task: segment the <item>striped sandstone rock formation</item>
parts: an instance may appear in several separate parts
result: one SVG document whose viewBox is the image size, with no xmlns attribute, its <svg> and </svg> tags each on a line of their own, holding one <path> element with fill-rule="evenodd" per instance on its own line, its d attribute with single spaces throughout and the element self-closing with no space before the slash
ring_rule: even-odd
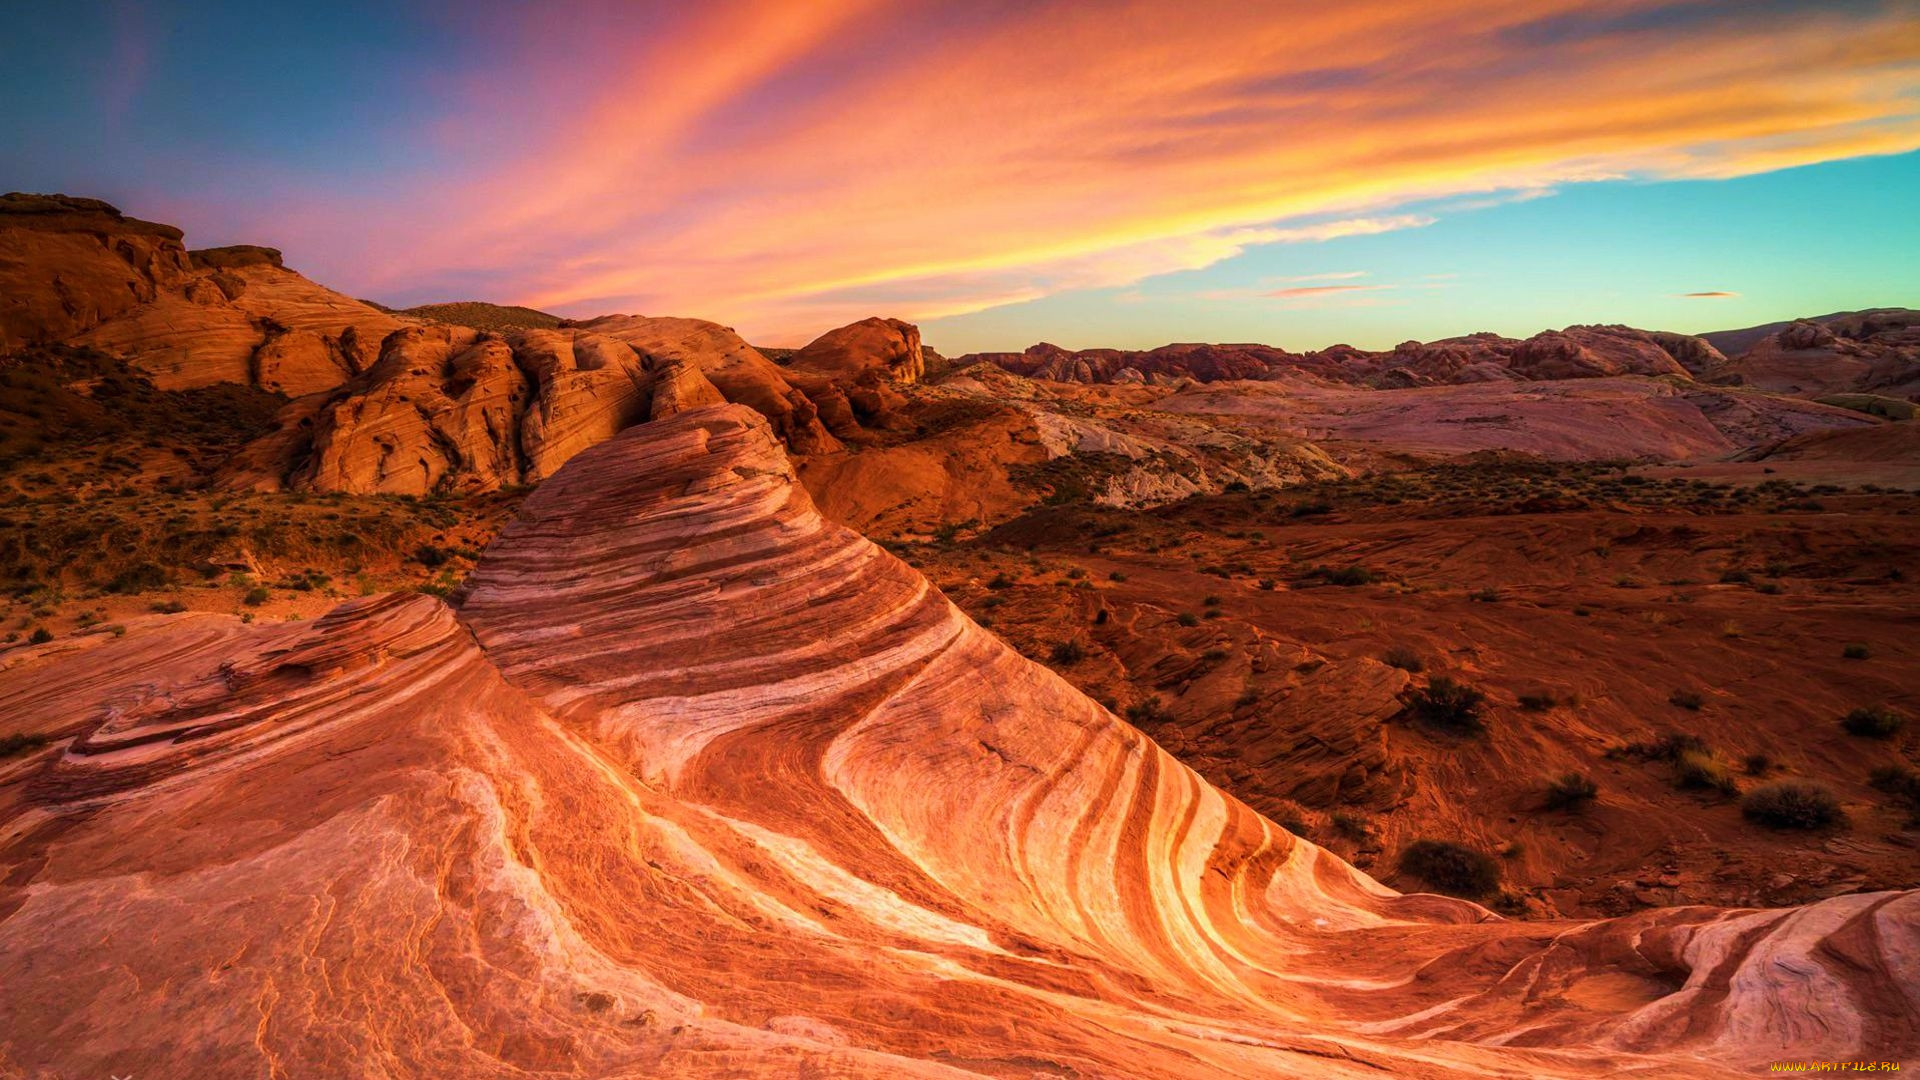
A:
<svg viewBox="0 0 1920 1080">
<path fill-rule="evenodd" d="M 15 651 L 0 662 L 0 724 L 61 737 L 0 773 L 0 1075 L 780 1077 L 1726 1076 L 1778 1058 L 1898 1060 L 1916 1050 L 1920 893 L 1854 895 L 1790 911 L 1664 909 L 1590 923 L 1508 921 L 1466 901 L 1395 893 L 1213 788 L 1124 723 L 968 620 L 909 566 L 815 512 L 764 417 L 740 405 L 705 405 L 632 429 L 580 453 L 535 493 L 469 579 L 457 613 L 429 596 L 362 598 L 313 623 L 247 628 L 213 617 L 132 629 L 124 639 Z"/>
</svg>

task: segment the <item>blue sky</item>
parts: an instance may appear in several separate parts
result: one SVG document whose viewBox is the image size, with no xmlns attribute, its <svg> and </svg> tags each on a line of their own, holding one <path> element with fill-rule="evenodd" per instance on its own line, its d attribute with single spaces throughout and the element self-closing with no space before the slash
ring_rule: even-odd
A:
<svg viewBox="0 0 1920 1080">
<path fill-rule="evenodd" d="M 1579 183 L 1542 196 L 1474 209 L 1447 209 L 1471 198 L 1427 207 L 1433 224 L 1372 235 L 1258 247 L 1202 270 L 1152 277 L 1132 286 L 1071 293 L 927 323 L 922 331 L 936 347 L 965 351 L 995 343 L 1048 341 L 1067 347 L 1151 347 L 1173 341 L 1256 341 L 1305 350 L 1342 342 L 1369 349 L 1487 330 L 1517 337 L 1577 323 L 1617 323 L 1692 333 L 1867 307 L 1920 306 L 1920 153 L 1847 160 L 1725 180 Z M 1360 288 L 1277 299 L 1267 292 L 1330 286 Z M 1686 297 L 1701 292 L 1735 292 L 1732 297 Z"/>
</svg>

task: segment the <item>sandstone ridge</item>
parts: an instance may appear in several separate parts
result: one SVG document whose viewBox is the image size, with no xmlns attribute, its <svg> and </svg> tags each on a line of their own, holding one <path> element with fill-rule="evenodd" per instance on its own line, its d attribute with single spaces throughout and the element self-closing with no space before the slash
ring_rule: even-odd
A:
<svg viewBox="0 0 1920 1080">
<path fill-rule="evenodd" d="M 526 503 L 467 580 L 457 613 L 432 597 L 367 597 L 313 623 L 245 626 L 221 617 L 131 625 L 125 637 L 16 650 L 0 661 L 0 724 L 54 733 L 51 744 L 3 766 L 0 806 L 0 981 L 10 989 L 0 1071 L 25 1075 L 744 1076 L 1094 1077 L 1728 1075 L 1780 1059 L 1900 1059 L 1919 1048 L 1920 893 L 1865 893 L 1784 910 L 1664 909 L 1598 922 L 1510 922 L 1464 900 L 1397 894 L 1212 787 L 1135 730 L 970 621 L 908 565 L 816 512 L 765 415 L 738 404 L 704 404 L 628 429 L 573 456 Z"/>
</svg>

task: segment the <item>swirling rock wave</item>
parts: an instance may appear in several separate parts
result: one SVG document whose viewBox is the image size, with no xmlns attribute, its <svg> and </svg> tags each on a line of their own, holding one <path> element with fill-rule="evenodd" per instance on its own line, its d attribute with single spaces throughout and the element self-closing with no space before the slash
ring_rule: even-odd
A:
<svg viewBox="0 0 1920 1080">
<path fill-rule="evenodd" d="M 468 580 L 457 613 L 432 597 L 367 597 L 309 625 L 146 627 L 90 649 L 26 653 L 0 670 L 1 723 L 56 730 L 56 742 L 0 772 L 0 1075 L 1098 1077 L 1728 1075 L 1780 1059 L 1899 1058 L 1916 1050 L 1920 893 L 1857 894 L 1788 910 L 1665 909 L 1599 922 L 1510 922 L 1466 901 L 1395 893 L 1210 786 L 1127 725 L 971 622 L 907 565 L 816 513 L 765 419 L 740 405 L 694 407 L 583 450 L 535 493 Z"/>
</svg>

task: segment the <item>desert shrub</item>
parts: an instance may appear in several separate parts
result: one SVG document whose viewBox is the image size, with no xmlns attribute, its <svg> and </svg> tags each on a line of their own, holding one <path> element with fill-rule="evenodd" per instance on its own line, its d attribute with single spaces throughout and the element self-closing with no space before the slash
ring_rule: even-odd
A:
<svg viewBox="0 0 1920 1080">
<path fill-rule="evenodd" d="M 170 576 L 165 569 L 151 562 L 142 562 L 120 572 L 107 583 L 106 588 L 109 592 L 122 594 L 133 593 L 164 586 L 169 583 Z"/>
<path fill-rule="evenodd" d="M 179 599 L 169 599 L 155 602 L 149 606 L 153 612 L 163 614 L 174 614 L 183 612 L 187 610 L 187 605 Z"/>
<path fill-rule="evenodd" d="M 1222 599 L 1219 595 L 1210 594 L 1203 598 L 1203 606 L 1210 608 L 1220 606 Z"/>
<path fill-rule="evenodd" d="M 1419 656 L 1409 648 L 1402 646 L 1393 646 L 1386 651 L 1383 657 L 1384 662 L 1390 666 L 1412 673 L 1420 672 L 1423 668 L 1423 663 Z"/>
<path fill-rule="evenodd" d="M 1874 768 L 1869 775 L 1868 782 L 1875 789 L 1895 797 L 1904 802 L 1909 813 L 1909 827 L 1920 826 L 1920 776 L 1904 764 L 1897 764 Z"/>
<path fill-rule="evenodd" d="M 1587 773 L 1569 772 L 1549 782 L 1547 788 L 1545 805 L 1549 809 L 1573 809 L 1581 807 L 1597 798 L 1598 785 Z"/>
<path fill-rule="evenodd" d="M 1182 612 L 1177 617 L 1178 624 L 1183 627 L 1194 627 L 1199 625 L 1200 620 L 1198 616 L 1190 612 Z"/>
<path fill-rule="evenodd" d="M 14 756 L 32 751 L 46 745 L 50 740 L 47 735 L 28 733 L 15 733 L 0 737 L 0 759 Z"/>
<path fill-rule="evenodd" d="M 1865 660 L 1870 658 L 1871 652 L 1865 644 L 1852 643 L 1844 646 L 1842 654 L 1843 658 L 1853 660 Z"/>
<path fill-rule="evenodd" d="M 1173 718 L 1172 714 L 1165 708 L 1158 696 L 1153 696 L 1131 704 L 1125 710 L 1126 719 L 1137 726 L 1143 727 L 1171 722 Z"/>
<path fill-rule="evenodd" d="M 1746 756 L 1743 763 L 1746 774 L 1753 776 L 1763 776 L 1771 770 L 1774 764 L 1773 760 L 1768 754 L 1755 752 Z"/>
<path fill-rule="evenodd" d="M 44 626 L 34 628 L 28 638 L 29 643 L 35 645 L 47 643 L 53 640 L 53 633 Z"/>
<path fill-rule="evenodd" d="M 1906 717 L 1881 706 L 1853 709 L 1841 721 L 1843 727 L 1848 733 L 1859 736 L 1883 739 L 1891 737 L 1905 727 Z"/>
<path fill-rule="evenodd" d="M 1478 898 L 1489 894 L 1499 886 L 1502 873 L 1498 860 L 1485 852 L 1449 841 L 1422 839 L 1414 842 L 1402 851 L 1398 864 L 1401 871 L 1419 879 L 1439 892 L 1463 898 Z"/>
<path fill-rule="evenodd" d="M 1376 579 L 1373 572 L 1364 567 L 1354 565 L 1331 571 L 1326 576 L 1327 582 L 1332 585 L 1350 587 L 1372 584 Z"/>
<path fill-rule="evenodd" d="M 267 602 L 270 598 L 270 592 L 265 586 L 255 586 L 247 591 L 242 598 L 242 602 L 249 606 L 259 606 Z"/>
<path fill-rule="evenodd" d="M 1069 639 L 1055 644 L 1051 650 L 1051 658 L 1054 663 L 1069 665 L 1078 663 L 1085 658 L 1085 650 L 1081 643 L 1076 640 Z"/>
<path fill-rule="evenodd" d="M 1115 570 L 1109 573 L 1109 580 L 1116 582 L 1125 582 L 1129 577 L 1123 572 Z"/>
<path fill-rule="evenodd" d="M 1363 815 L 1351 812 L 1337 811 L 1330 815 L 1330 824 L 1339 835 L 1358 842 L 1365 842 L 1373 839 L 1374 832 L 1371 822 Z"/>
<path fill-rule="evenodd" d="M 1680 753 L 1675 760 L 1675 782 L 1680 788 L 1696 790 L 1714 790 L 1726 796 L 1738 793 L 1738 785 L 1728 769 L 1708 752 L 1690 750 Z"/>
<path fill-rule="evenodd" d="M 1408 699 L 1409 710 L 1416 719 L 1435 726 L 1458 731 L 1479 731 L 1484 729 L 1483 706 L 1485 698 L 1483 693 L 1448 676 L 1437 675 L 1430 678 L 1427 685 L 1414 691 Z"/>
<path fill-rule="evenodd" d="M 1818 829 L 1834 823 L 1841 818 L 1841 808 L 1837 797 L 1824 786 L 1809 781 L 1780 781 L 1761 786 L 1748 793 L 1740 806 L 1745 817 L 1766 826 L 1783 829 Z"/>
<path fill-rule="evenodd" d="M 1583 606 L 1576 606 L 1570 610 L 1575 617 L 1585 618 L 1591 616 L 1591 610 Z"/>
<path fill-rule="evenodd" d="M 999 573 L 989 580 L 986 587 L 993 590 L 1001 590 L 1011 587 L 1014 583 L 1012 579 L 1004 573 Z"/>
<path fill-rule="evenodd" d="M 1525 710 L 1538 712 L 1551 710 L 1558 702 L 1551 693 L 1543 691 L 1523 693 L 1518 696 L 1518 703 Z"/>
<path fill-rule="evenodd" d="M 1920 776 L 1904 763 L 1886 766 L 1875 767 L 1869 774 L 1868 784 L 1877 790 L 1891 794 L 1920 793 Z"/>
<path fill-rule="evenodd" d="M 1480 589 L 1469 593 L 1468 598 L 1471 602 L 1492 603 L 1497 602 L 1502 598 L 1497 589 L 1489 587 Z"/>
<path fill-rule="evenodd" d="M 441 547 L 431 544 L 421 544 L 413 554 L 413 560 L 431 569 L 445 563 L 449 557 L 448 553 Z"/>
<path fill-rule="evenodd" d="M 1705 753 L 1710 752 L 1707 743 L 1698 736 L 1688 733 L 1669 732 L 1652 739 L 1633 741 L 1621 748 L 1620 753 L 1645 760 L 1675 761 L 1682 753 L 1690 751 Z"/>
<path fill-rule="evenodd" d="M 1692 711 L 1697 711 L 1703 707 L 1705 698 L 1697 692 L 1684 690 L 1675 690 L 1670 694 L 1669 703 L 1678 707 Z"/>
</svg>

